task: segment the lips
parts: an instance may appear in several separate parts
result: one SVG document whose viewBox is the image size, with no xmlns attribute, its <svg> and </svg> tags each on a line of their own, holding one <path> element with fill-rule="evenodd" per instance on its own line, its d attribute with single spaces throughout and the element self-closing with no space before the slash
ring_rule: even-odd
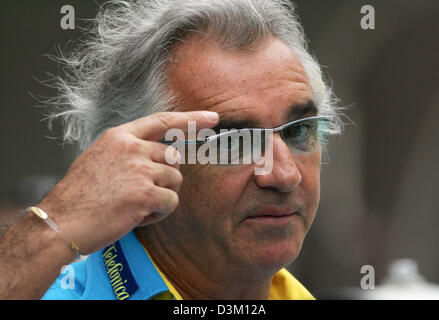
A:
<svg viewBox="0 0 439 320">
<path fill-rule="evenodd" d="M 298 213 L 295 209 L 289 208 L 281 209 L 283 208 L 266 208 L 259 210 L 257 213 L 249 215 L 244 219 L 262 219 L 266 218 L 267 219 L 286 218 Z"/>
</svg>

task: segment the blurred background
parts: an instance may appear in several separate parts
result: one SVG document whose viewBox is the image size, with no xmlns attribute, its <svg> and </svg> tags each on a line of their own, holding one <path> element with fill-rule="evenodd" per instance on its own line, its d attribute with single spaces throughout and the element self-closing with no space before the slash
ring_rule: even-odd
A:
<svg viewBox="0 0 439 320">
<path fill-rule="evenodd" d="M 437 204 L 439 173 L 439 64 L 439 0 L 389 0 L 385 1 L 335 0 L 296 0 L 296 4 L 313 52 L 330 78 L 342 106 L 351 106 L 345 113 L 354 123 L 347 126 L 344 136 L 333 138 L 329 148 L 330 161 L 322 170 L 321 202 L 319 212 L 297 260 L 290 268 L 295 276 L 318 298 L 386 298 L 384 288 L 413 293 L 407 298 L 426 297 L 421 294 L 429 291 L 433 297 L 435 287 L 427 287 L 426 281 L 439 284 L 439 209 Z M 12 220 L 28 204 L 36 203 L 64 174 L 76 156 L 76 147 L 61 145 L 59 126 L 49 131 L 39 104 L 32 96 L 54 96 L 57 92 L 40 84 L 38 80 L 47 80 L 49 74 L 60 74 L 60 68 L 44 55 L 56 53 L 57 47 L 67 51 L 81 40 L 80 30 L 62 30 L 60 8 L 67 3 L 74 6 L 77 20 L 95 17 L 100 1 L 72 0 L 68 2 L 56 0 L 21 1 L 3 0 L 0 6 L 0 225 Z M 374 6 L 376 22 L 374 30 L 363 30 L 360 26 L 362 5 Z M 366 264 L 374 268 L 375 290 L 360 289 L 364 275 L 361 271 Z M 84 21 L 77 21 L 77 26 L 85 25 Z M 389 298 L 399 298 L 396 293 Z"/>
</svg>

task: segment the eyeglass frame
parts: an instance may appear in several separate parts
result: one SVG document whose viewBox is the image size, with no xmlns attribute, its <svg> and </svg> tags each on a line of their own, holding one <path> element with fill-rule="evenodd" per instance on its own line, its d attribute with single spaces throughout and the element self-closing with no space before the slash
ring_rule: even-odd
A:
<svg viewBox="0 0 439 320">
<path fill-rule="evenodd" d="M 161 143 L 168 145 L 172 145 L 176 143 L 179 144 L 187 144 L 185 145 L 194 144 L 205 144 L 222 137 L 230 134 L 237 133 L 243 130 L 253 131 L 266 132 L 274 133 L 281 132 L 281 139 L 285 142 L 284 137 L 283 139 L 282 131 L 298 123 L 303 121 L 316 120 L 326 120 L 330 121 L 335 118 L 332 116 L 314 116 L 310 117 L 298 119 L 275 128 L 250 128 L 232 129 L 226 132 L 224 132 L 214 135 L 205 138 L 205 140 L 186 140 L 168 141 L 162 140 Z"/>
</svg>

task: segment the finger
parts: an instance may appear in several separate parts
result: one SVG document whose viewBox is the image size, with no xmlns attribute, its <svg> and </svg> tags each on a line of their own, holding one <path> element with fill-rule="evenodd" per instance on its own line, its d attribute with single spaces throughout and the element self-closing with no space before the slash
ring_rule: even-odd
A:
<svg viewBox="0 0 439 320">
<path fill-rule="evenodd" d="M 154 192 L 155 199 L 154 203 L 150 209 L 150 212 L 157 212 L 162 213 L 166 215 L 172 213 L 176 208 L 179 202 L 179 198 L 177 193 L 170 189 L 162 187 L 156 186 L 155 188 L 156 192 Z"/>
<path fill-rule="evenodd" d="M 157 141 L 163 139 L 165 136 L 167 131 L 171 129 L 179 129 L 186 133 L 189 121 L 196 121 L 197 129 L 212 128 L 217 124 L 219 120 L 218 114 L 214 112 L 202 111 L 195 111 L 193 112 L 170 112 L 158 113 L 132 121 L 122 126 L 137 137 L 144 140 L 150 140 Z"/>
<path fill-rule="evenodd" d="M 174 168 L 167 165 L 161 164 L 156 164 L 156 173 L 153 178 L 153 181 L 156 186 L 164 188 L 168 188 L 176 192 L 178 192 L 183 181 L 183 177 L 180 171 Z"/>
<path fill-rule="evenodd" d="M 154 223 L 160 221 L 164 219 L 174 212 L 178 205 L 179 201 L 177 193 L 167 188 L 157 187 L 156 203 L 155 207 L 151 208 L 149 214 L 145 216 L 144 220 L 138 226 L 142 226 Z"/>
<path fill-rule="evenodd" d="M 168 216 L 161 213 L 155 212 L 153 212 L 146 217 L 143 220 L 138 226 L 140 227 L 155 223 L 163 220 Z"/>
<path fill-rule="evenodd" d="M 171 146 L 163 144 L 158 142 L 144 141 L 146 145 L 145 149 L 148 156 L 153 162 L 158 163 L 165 164 L 174 168 L 178 169 L 181 157 L 180 152 L 175 148 Z"/>
</svg>

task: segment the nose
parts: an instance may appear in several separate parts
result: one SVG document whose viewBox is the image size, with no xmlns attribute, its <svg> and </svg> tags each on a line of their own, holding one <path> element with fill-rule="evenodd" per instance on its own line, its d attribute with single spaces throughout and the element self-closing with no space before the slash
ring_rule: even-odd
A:
<svg viewBox="0 0 439 320">
<path fill-rule="evenodd" d="M 265 175 L 255 175 L 255 182 L 259 187 L 273 190 L 279 192 L 292 192 L 300 185 L 302 178 L 300 171 L 288 147 L 282 139 L 279 134 L 274 134 L 272 142 L 273 163 L 271 172 Z M 267 158 L 267 153 L 264 157 Z M 269 159 L 264 161 L 270 161 Z"/>
</svg>

